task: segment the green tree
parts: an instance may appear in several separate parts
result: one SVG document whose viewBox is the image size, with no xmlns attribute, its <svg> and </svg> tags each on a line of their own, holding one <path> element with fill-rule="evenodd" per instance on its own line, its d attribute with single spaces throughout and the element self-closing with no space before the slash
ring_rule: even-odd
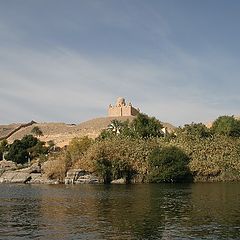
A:
<svg viewBox="0 0 240 240">
<path fill-rule="evenodd" d="M 43 136 L 43 132 L 41 130 L 38 126 L 36 126 L 32 128 L 31 133 L 36 136 L 38 137 Z"/>
<path fill-rule="evenodd" d="M 214 121 L 212 126 L 211 129 L 214 134 L 218 134 L 228 136 L 236 137 L 240 137 L 240 121 L 236 119 L 232 116 L 220 116 Z"/>
<path fill-rule="evenodd" d="M 39 141 L 37 138 L 31 135 L 27 135 L 25 136 L 21 139 L 21 143 L 25 149 L 31 148 L 32 147 L 36 145 Z"/>
<path fill-rule="evenodd" d="M 116 136 L 132 136 L 131 130 L 129 126 L 129 122 L 128 120 L 121 122 L 123 121 L 115 120 L 116 119 L 112 120 L 110 124 L 109 124 L 107 129 L 102 130 L 100 134 L 96 140 L 101 140 L 99 141 L 106 139 L 112 138 Z"/>
<path fill-rule="evenodd" d="M 45 146 L 45 142 L 39 141 L 34 146 L 27 149 L 28 153 L 29 152 L 31 160 L 32 159 L 33 159 L 41 155 L 44 155 L 48 153 L 49 148 Z"/>
<path fill-rule="evenodd" d="M 47 149 L 44 145 L 44 142 L 42 142 L 35 137 L 34 137 L 31 135 L 27 135 L 23 137 L 22 140 L 16 140 L 10 145 L 8 153 L 6 156 L 6 159 L 13 161 L 17 163 L 23 164 L 27 162 L 29 158 L 33 159 L 41 154 L 45 154 L 47 153 Z"/>
<path fill-rule="evenodd" d="M 113 134 L 117 135 L 115 134 L 120 134 L 122 130 L 123 126 L 123 123 L 122 122 L 115 119 L 114 120 L 113 119 L 109 125 L 108 124 L 108 128 Z"/>
<path fill-rule="evenodd" d="M 204 124 L 200 123 L 193 123 L 189 124 L 185 124 L 183 128 L 180 128 L 180 132 L 179 130 L 178 133 L 183 134 L 184 134 L 189 137 L 193 137 L 204 138 L 211 136 L 210 131 Z"/>
<path fill-rule="evenodd" d="M 96 172 L 98 175 L 98 176 L 102 178 L 104 183 L 107 184 L 111 182 L 113 177 L 112 170 L 112 165 L 111 161 L 103 157 L 104 158 L 99 159 L 95 162 Z"/>
<path fill-rule="evenodd" d="M 189 162 L 189 157 L 180 149 L 176 147 L 165 147 L 161 149 L 162 148 L 156 147 L 150 155 L 149 158 L 150 170 L 149 177 L 149 181 L 157 183 L 162 182 L 176 182 L 181 181 L 185 179 L 189 176 L 189 170 L 188 166 Z"/>
<path fill-rule="evenodd" d="M 111 138 L 112 136 L 113 138 L 113 135 L 111 131 L 108 130 L 110 129 L 105 129 L 103 130 L 102 130 L 100 134 L 100 135 L 95 139 L 99 141 Z"/>
<path fill-rule="evenodd" d="M 158 120 L 154 117 L 150 117 L 145 114 L 139 113 L 135 119 L 131 122 L 130 127 L 131 130 L 130 133 L 133 136 L 148 139 L 146 138 L 155 137 L 161 137 L 163 136 L 163 132 L 161 130 L 163 127 L 159 120 Z"/>
<path fill-rule="evenodd" d="M 126 183 L 129 183 L 134 173 L 134 172 L 132 168 L 128 162 L 123 160 L 114 160 L 116 161 L 112 161 L 112 167 L 111 171 L 112 173 L 113 179 L 117 179 L 124 178 L 126 181 Z"/>
<path fill-rule="evenodd" d="M 10 146 L 8 154 L 6 155 L 6 159 L 9 160 L 10 160 L 19 164 L 19 163 L 22 164 L 28 161 L 29 154 L 21 141 L 22 140 L 15 140 Z"/>
<path fill-rule="evenodd" d="M 125 179 L 127 183 L 129 183 L 131 179 L 134 172 L 133 171 L 131 167 L 126 161 L 122 160 L 109 160 L 105 157 L 102 157 L 95 161 L 95 170 L 99 177 L 100 176 L 106 184 L 111 183 L 111 181 L 115 179 L 123 178 Z"/>
<path fill-rule="evenodd" d="M 160 121 L 153 117 L 150 117 L 145 114 L 139 113 L 136 118 L 134 118 L 132 122 L 126 121 L 122 122 L 114 119 L 108 127 L 108 129 L 103 130 L 98 138 L 98 140 L 102 140 L 104 139 L 111 138 L 116 135 L 120 136 L 121 137 L 130 137 L 147 139 L 153 137 L 162 137 L 164 134 L 162 130 L 163 126 L 160 122 Z"/>
</svg>

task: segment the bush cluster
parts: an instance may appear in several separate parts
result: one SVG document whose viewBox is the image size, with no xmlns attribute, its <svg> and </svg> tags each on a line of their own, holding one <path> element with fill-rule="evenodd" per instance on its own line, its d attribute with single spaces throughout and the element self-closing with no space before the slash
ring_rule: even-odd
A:
<svg viewBox="0 0 240 240">
<path fill-rule="evenodd" d="M 154 183 L 165 182 L 177 182 L 181 181 L 186 180 L 189 175 L 190 175 L 190 171 L 188 166 L 189 162 L 189 158 L 187 154 L 179 148 L 178 148 L 174 146 L 171 146 L 162 148 L 159 147 L 155 148 L 152 152 L 149 157 L 150 169 L 149 175 L 148 177 L 150 182 L 156 182 Z"/>
<path fill-rule="evenodd" d="M 20 140 L 15 140 L 10 146 L 9 144 L 8 152 L 5 159 L 13 161 L 19 164 L 23 164 L 37 157 L 42 154 L 46 154 L 48 152 L 48 148 L 46 147 L 44 142 L 41 142 L 38 138 L 34 137 L 31 135 L 26 135 Z"/>
<path fill-rule="evenodd" d="M 45 171 L 50 178 L 55 178 L 63 180 L 68 170 L 72 168 L 79 168 L 97 174 L 105 183 L 109 183 L 113 180 L 123 178 L 128 182 L 134 181 L 143 182 L 179 182 L 192 180 L 199 181 L 227 181 L 240 180 L 240 140 L 239 121 L 230 116 L 224 116 L 217 118 L 210 129 L 205 126 L 206 125 L 193 123 L 177 129 L 174 133 L 163 135 L 161 123 L 154 118 L 151 118 L 144 114 L 140 114 L 131 123 L 127 122 L 120 122 L 116 120 L 111 123 L 107 129 L 103 131 L 97 139 L 93 140 L 87 137 L 79 138 L 74 138 L 70 143 L 68 147 L 57 154 L 49 154 L 48 159 L 48 164 Z M 0 150 L 8 148 L 8 158 L 21 163 L 25 162 L 29 152 L 33 159 L 46 151 L 44 144 L 32 136 L 27 136 L 21 140 L 16 140 L 10 147 L 3 142 L 0 146 Z"/>
</svg>

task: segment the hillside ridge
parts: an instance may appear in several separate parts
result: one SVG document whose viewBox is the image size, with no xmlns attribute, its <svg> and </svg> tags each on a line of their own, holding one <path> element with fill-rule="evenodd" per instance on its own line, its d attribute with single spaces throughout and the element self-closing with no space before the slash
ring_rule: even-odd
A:
<svg viewBox="0 0 240 240">
<path fill-rule="evenodd" d="M 20 139 L 26 135 L 30 134 L 33 126 L 38 126 L 41 130 L 43 132 L 43 136 L 40 137 L 40 140 L 47 142 L 47 141 L 52 140 L 60 147 L 67 145 L 72 138 L 77 137 L 88 136 L 91 138 L 96 138 L 104 128 L 105 130 L 114 118 L 120 121 L 124 121 L 128 120 L 131 122 L 136 116 L 122 116 L 120 117 L 100 117 L 88 120 L 78 124 L 54 123 L 37 123 L 33 121 L 25 124 L 20 124 L 0 125 L 0 139 L 7 139 L 10 143 L 17 139 Z M 175 128 L 172 124 L 166 123 L 161 122 L 165 128 L 166 126 L 171 133 Z"/>
</svg>

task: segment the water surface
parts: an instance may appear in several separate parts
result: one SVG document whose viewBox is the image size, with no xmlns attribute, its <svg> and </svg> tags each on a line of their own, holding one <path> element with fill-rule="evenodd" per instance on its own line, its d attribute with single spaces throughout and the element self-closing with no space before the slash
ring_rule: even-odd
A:
<svg viewBox="0 0 240 240">
<path fill-rule="evenodd" d="M 189 239 L 240 239 L 240 183 L 207 183 L 203 184 L 176 184 L 110 185 L 16 185 L 0 184 L 0 239 L 108 239 Z"/>
</svg>

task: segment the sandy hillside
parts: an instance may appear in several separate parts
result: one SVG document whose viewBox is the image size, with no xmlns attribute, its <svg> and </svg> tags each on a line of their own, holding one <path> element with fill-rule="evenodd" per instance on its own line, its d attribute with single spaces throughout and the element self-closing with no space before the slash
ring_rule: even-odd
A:
<svg viewBox="0 0 240 240">
<path fill-rule="evenodd" d="M 32 126 L 25 127 L 19 130 L 7 139 L 11 143 L 16 139 L 20 139 L 24 136 L 31 133 L 31 131 L 34 126 L 38 126 L 41 130 L 45 136 L 40 137 L 41 140 L 46 142 L 52 139 L 58 146 L 62 147 L 68 144 L 71 139 L 75 137 L 88 136 L 92 138 L 96 138 L 104 128 L 105 130 L 114 118 L 115 119 L 122 121 L 128 120 L 131 121 L 135 118 L 131 116 L 129 117 L 105 117 L 93 119 L 76 125 L 72 124 L 58 123 L 37 123 L 30 125 Z M 4 125 L 0 126 L 0 137 L 12 131 L 15 127 L 19 127 L 20 124 L 12 124 L 10 125 Z M 162 124 L 167 127 L 170 132 L 175 128 L 173 125 L 166 123 Z"/>
<path fill-rule="evenodd" d="M 4 125 L 0 125 L 0 137 L 3 137 L 7 135 L 22 124 L 18 123 L 12 123 L 14 124 Z"/>
</svg>

